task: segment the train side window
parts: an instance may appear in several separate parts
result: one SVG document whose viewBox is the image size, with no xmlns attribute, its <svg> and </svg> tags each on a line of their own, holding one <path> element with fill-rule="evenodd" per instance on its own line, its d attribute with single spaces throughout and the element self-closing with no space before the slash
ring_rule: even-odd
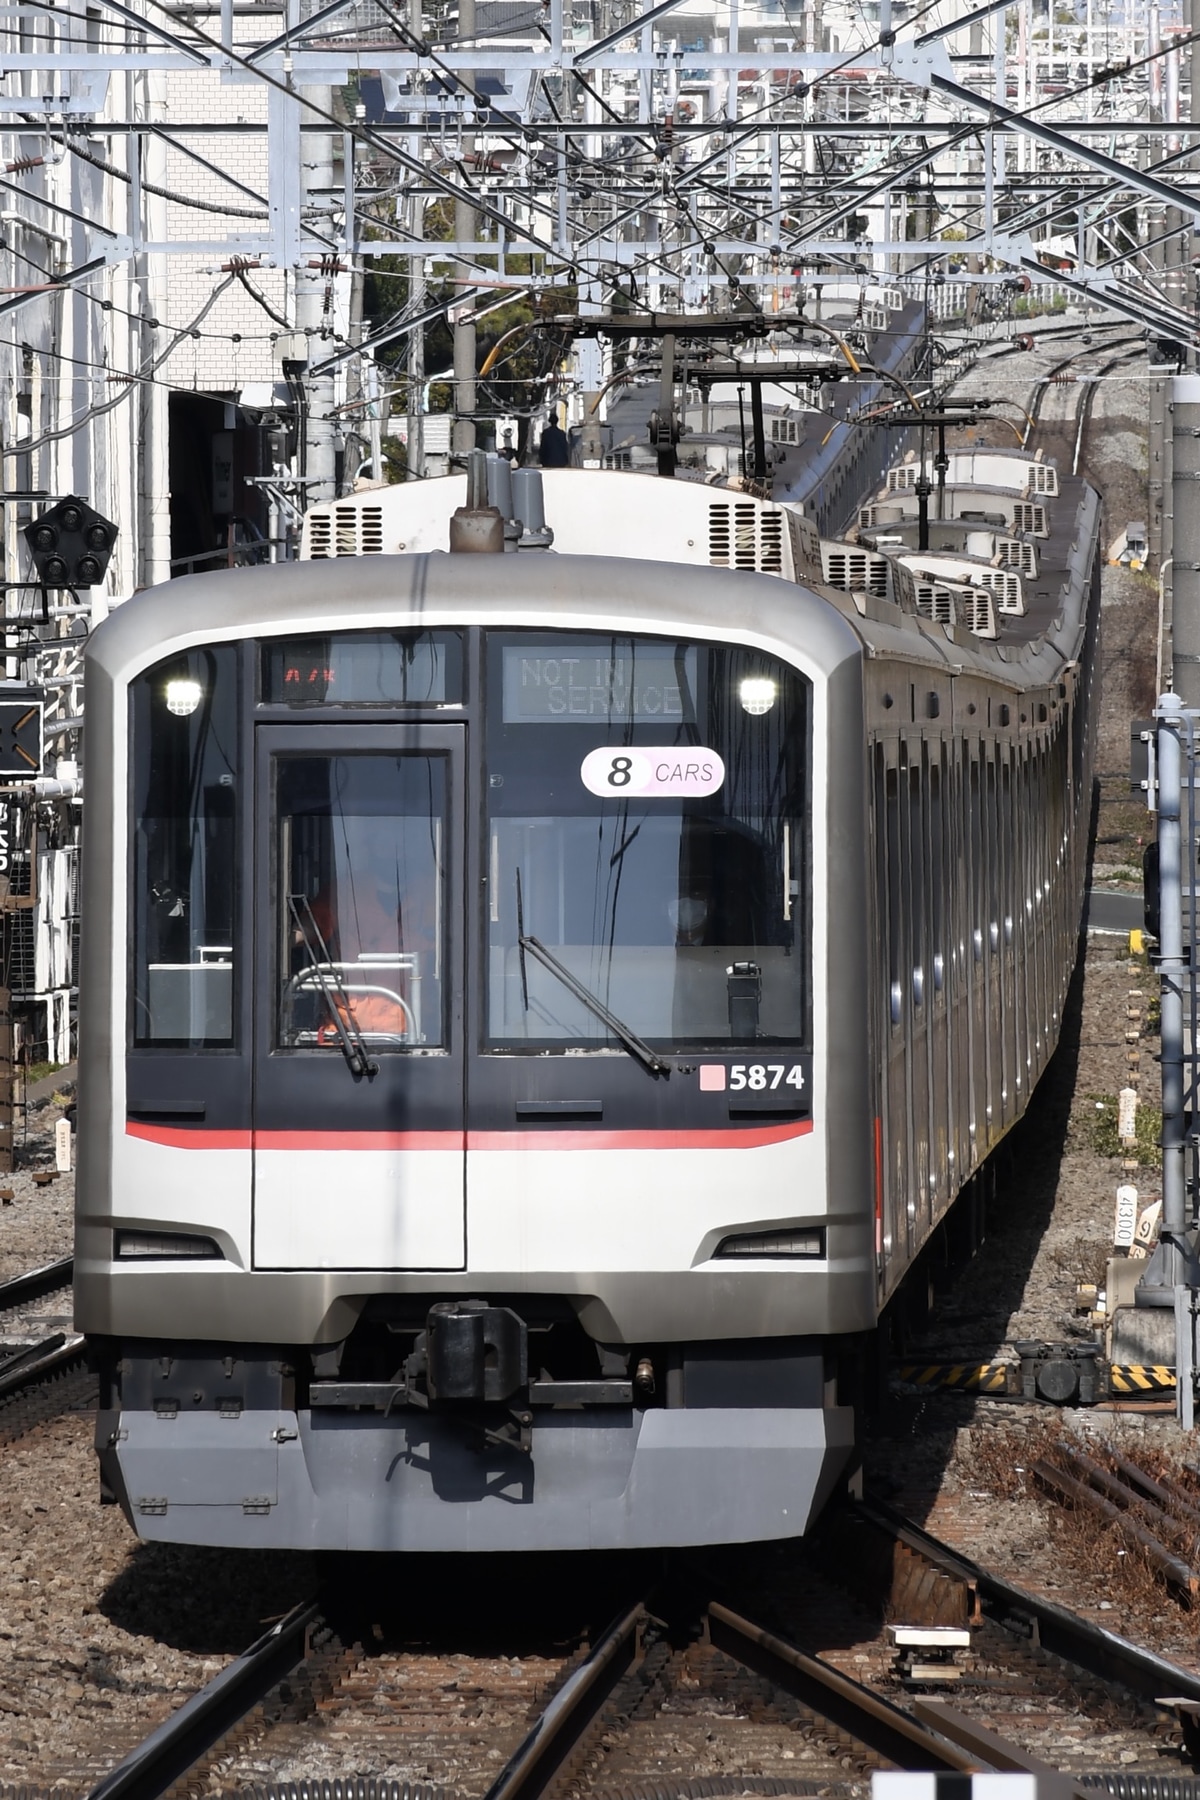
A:
<svg viewBox="0 0 1200 1800">
<path fill-rule="evenodd" d="M 909 874 L 911 910 L 911 989 L 913 1007 L 918 1010 L 924 1005 L 928 923 L 926 904 L 926 826 L 924 782 L 924 750 L 922 746 L 919 760 L 910 763 L 908 774 L 908 799 L 909 807 L 906 860 Z"/>
<path fill-rule="evenodd" d="M 899 1027 L 905 1015 L 903 973 L 906 961 L 907 936 L 902 884 L 902 848 L 900 836 L 899 772 L 893 768 L 887 768 L 885 780 L 888 973 L 889 983 L 889 1018 L 893 1028 Z"/>
<path fill-rule="evenodd" d="M 971 900 L 970 915 L 971 944 L 974 963 L 978 965 L 983 961 L 985 880 L 983 865 L 983 849 L 984 839 L 982 787 L 979 756 L 972 753 L 969 770 L 968 795 L 968 820 L 969 878 Z"/>
<path fill-rule="evenodd" d="M 943 994 L 945 979 L 945 839 L 943 801 L 943 773 L 945 746 L 935 744 L 927 765 L 928 803 L 926 827 L 929 909 L 928 934 L 929 976 L 935 997 Z"/>
<path fill-rule="evenodd" d="M 135 1047 L 217 1048 L 234 1042 L 238 879 L 236 798 L 239 757 L 237 649 L 216 645 L 175 656 L 141 675 L 131 686 L 133 891 L 132 898 L 132 1042 Z"/>
</svg>

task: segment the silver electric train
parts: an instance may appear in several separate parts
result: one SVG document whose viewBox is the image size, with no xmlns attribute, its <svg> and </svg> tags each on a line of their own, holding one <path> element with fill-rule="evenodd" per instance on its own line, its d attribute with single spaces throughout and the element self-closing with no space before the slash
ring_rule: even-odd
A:
<svg viewBox="0 0 1200 1800">
<path fill-rule="evenodd" d="M 519 1550 L 682 1545 L 800 1535 L 855 1459 L 854 1387 L 886 1301 L 968 1180 L 1020 1114 L 1054 1047 L 1077 940 L 1089 813 L 1099 516 L 1094 492 L 1024 455 L 958 454 L 932 497 L 902 464 L 846 542 L 825 541 L 800 510 L 696 482 L 583 470 L 526 472 L 495 509 L 462 476 L 363 494 L 309 514 L 301 562 L 194 576 L 132 598 L 90 638 L 76 1303 L 102 1381 L 97 1436 L 103 1490 L 146 1540 L 327 1550 Z"/>
</svg>

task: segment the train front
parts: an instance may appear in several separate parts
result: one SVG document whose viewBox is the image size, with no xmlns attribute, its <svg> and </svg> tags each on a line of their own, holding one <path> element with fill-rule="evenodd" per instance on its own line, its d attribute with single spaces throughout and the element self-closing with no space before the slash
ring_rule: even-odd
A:
<svg viewBox="0 0 1200 1800">
<path fill-rule="evenodd" d="M 830 1006 L 829 898 L 852 945 L 863 902 L 845 877 L 864 848 L 852 822 L 832 831 L 831 767 L 859 780 L 860 749 L 836 754 L 827 663 L 857 692 L 849 630 L 812 596 L 765 579 L 558 557 L 364 558 L 335 601 L 319 564 L 204 578 L 134 601 L 95 637 L 91 654 L 77 1312 L 102 1370 L 98 1439 L 104 1487 L 144 1538 L 233 1545 L 432 1550 L 618 1547 L 744 1540 L 800 1533 L 853 1453 L 853 1414 L 838 1391 L 839 1360 L 872 1321 L 870 1163 L 861 995 L 852 976 Z M 752 591 L 768 629 L 737 635 L 723 624 Z M 778 636 L 806 634 L 810 647 L 783 655 Z"/>
</svg>

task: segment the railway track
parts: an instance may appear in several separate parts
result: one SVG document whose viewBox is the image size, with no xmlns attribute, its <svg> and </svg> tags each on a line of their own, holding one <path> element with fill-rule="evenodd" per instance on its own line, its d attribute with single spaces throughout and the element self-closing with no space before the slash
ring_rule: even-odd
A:
<svg viewBox="0 0 1200 1800">
<path fill-rule="evenodd" d="M 1025 423 L 1021 436 L 1024 448 L 1039 448 L 1045 456 L 1057 458 L 1064 473 L 1079 473 L 1084 444 L 1099 390 L 1099 379 L 1112 374 L 1125 363 L 1145 356 L 1145 340 L 1139 335 L 1114 336 L 1109 333 L 1123 329 L 1119 321 L 1096 321 L 1089 329 L 1090 344 L 1080 346 L 1078 325 L 1045 328 L 1031 335 L 1039 347 L 1058 335 L 1071 340 L 1073 349 L 1031 382 L 1027 404 L 1016 409 L 1024 413 Z M 1029 347 L 1019 338 L 987 358 L 975 370 L 1021 354 Z M 1077 384 L 1072 373 L 1081 360 L 1088 362 L 1087 377 Z M 1062 394 L 1064 402 L 1061 410 L 1047 403 Z M 994 415 L 1009 420 L 1007 408 Z"/>
<path fill-rule="evenodd" d="M 1058 455 L 1065 472 L 1079 474 L 1084 443 L 1099 390 L 1097 382 L 1124 364 L 1145 355 L 1144 341 L 1139 337 L 1100 343 L 1084 354 L 1095 364 L 1077 386 L 1072 371 L 1081 359 L 1079 350 L 1057 362 L 1035 385 L 1028 409 L 1030 424 L 1025 436 L 1026 443 L 1035 437 L 1048 457 Z M 1050 417 L 1046 401 L 1067 386 L 1075 387 L 1074 404 L 1066 407 L 1062 416 Z"/>
<path fill-rule="evenodd" d="M 468 1780 L 461 1792 L 486 1793 L 486 1800 L 531 1800 L 639 1791 L 646 1769 L 662 1771 L 663 1737 L 674 1739 L 675 1757 L 698 1765 L 686 1745 L 721 1720 L 733 1768 L 772 1768 L 772 1773 L 738 1775 L 728 1791 L 784 1795 L 823 1792 L 882 1767 L 960 1771 L 976 1766 L 971 1756 L 895 1704 L 721 1604 L 686 1587 L 648 1593 L 622 1612 L 592 1644 L 553 1672 L 550 1694 L 514 1734 L 515 1711 L 491 1732 L 495 1744 L 514 1738 L 507 1758 L 489 1785 Z M 259 1795 L 272 1800 L 297 1790 L 323 1762 L 313 1729 L 353 1743 L 353 1752 L 338 1761 L 361 1769 L 366 1751 L 392 1759 L 406 1730 L 394 1715 L 408 1687 L 403 1655 L 377 1645 L 342 1645 L 315 1602 L 298 1609 L 213 1682 L 92 1790 L 90 1800 L 152 1800 L 155 1795 Z M 455 1695 L 468 1733 L 480 1694 Z M 673 1792 L 687 1792 L 687 1778 L 671 1774 Z M 409 1693 L 408 1704 L 418 1711 L 429 1702 Z M 720 1793 L 723 1783 L 709 1776 L 705 1791 Z"/>
<path fill-rule="evenodd" d="M 72 1331 L 55 1331 L 37 1342 L 22 1344 L 0 1353 L 0 1448 L 17 1440 L 33 1427 L 66 1412 L 95 1406 L 97 1382 L 86 1366 L 83 1336 Z M 0 1283 L 0 1317 L 17 1312 L 70 1286 L 73 1274 L 73 1258 L 67 1257 Z"/>
<path fill-rule="evenodd" d="M 708 1569 L 689 1564 L 624 1607 L 604 1632 L 563 1660 L 473 1662 L 468 1672 L 394 1642 L 378 1627 L 347 1643 L 320 1601 L 299 1606 L 91 1789 L 89 1800 L 227 1800 L 298 1800 L 338 1781 L 343 1796 L 390 1800 L 693 1800 L 724 1794 L 859 1796 L 875 1769 L 1057 1772 L 1056 1765 L 1013 1721 L 1031 1707 L 1078 1713 L 1084 1759 L 1098 1719 L 1124 1730 L 1152 1770 L 1180 1752 L 1174 1740 L 1200 1702 L 1200 1679 L 975 1566 L 886 1508 L 867 1505 L 837 1523 L 856 1543 L 859 1570 L 878 1564 L 867 1538 L 893 1567 L 888 1606 L 894 1619 L 968 1624 L 972 1663 L 949 1703 L 879 1672 L 871 1686 L 838 1667 L 836 1652 L 818 1655 L 724 1602 Z M 457 1767 L 435 1767 L 428 1750 L 440 1730 L 462 1751 Z M 1101 1780 L 1075 1757 L 1076 1795 Z M 828 1545 L 797 1557 L 828 1569 Z"/>
<path fill-rule="evenodd" d="M 19 1309 L 70 1286 L 74 1272 L 74 1257 L 68 1256 L 4 1281 L 0 1283 L 0 1315 Z"/>
<path fill-rule="evenodd" d="M 97 1387 L 95 1375 L 87 1368 L 84 1341 L 81 1335 L 59 1333 L 0 1362 L 0 1447 L 11 1444 L 35 1427 L 70 1411 L 90 1410 L 96 1405 Z"/>
<path fill-rule="evenodd" d="M 1134 1747 L 1117 1752 L 1125 1763 L 1137 1757 L 1143 1782 L 1165 1767 L 1187 1774 L 1200 1765 L 1200 1677 L 1042 1596 L 1007 1581 L 944 1544 L 881 1502 L 862 1503 L 848 1519 L 843 1554 L 853 1554 L 859 1571 L 887 1569 L 888 1609 L 891 1619 L 919 1625 L 964 1625 L 970 1629 L 971 1651 L 958 1692 L 968 1698 L 976 1726 L 1000 1722 L 1007 1728 L 1019 1715 L 1024 1741 L 1051 1742 L 1073 1715 L 1095 1717 L 1110 1739 Z M 1071 1759 L 1087 1774 L 1086 1741 Z M 943 1722 L 942 1727 L 966 1746 L 972 1739 Z M 928 1701 L 913 1701 L 917 1715 L 928 1717 Z"/>
<path fill-rule="evenodd" d="M 898 1551 L 889 1602 L 896 1616 L 911 1616 L 914 1622 L 950 1622 L 952 1617 L 990 1624 L 1011 1634 L 1015 1640 L 1056 1658 L 1085 1675 L 1106 1681 L 1128 1694 L 1153 1703 L 1168 1693 L 1200 1704 L 1200 1678 L 1066 1609 L 1000 1577 L 943 1543 L 881 1501 L 859 1502 L 852 1517 Z"/>
</svg>

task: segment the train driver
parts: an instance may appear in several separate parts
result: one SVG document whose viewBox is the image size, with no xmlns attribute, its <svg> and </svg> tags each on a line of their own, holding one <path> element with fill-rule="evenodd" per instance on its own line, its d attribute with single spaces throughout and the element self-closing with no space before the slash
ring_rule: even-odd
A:
<svg viewBox="0 0 1200 1800">
<path fill-rule="evenodd" d="M 341 991 L 333 1005 L 365 1035 L 411 1039 L 415 1033 L 411 994 L 425 962 L 433 963 L 437 932 L 436 881 L 432 866 L 411 879 L 402 878 L 397 864 L 356 862 L 324 884 L 313 899 L 299 908 L 300 922 L 293 931 L 293 944 L 306 951 L 306 960 L 331 966 L 337 974 Z M 318 1043 L 329 1044 L 339 1041 L 335 1022 L 328 1020 L 318 1028 Z"/>
</svg>

